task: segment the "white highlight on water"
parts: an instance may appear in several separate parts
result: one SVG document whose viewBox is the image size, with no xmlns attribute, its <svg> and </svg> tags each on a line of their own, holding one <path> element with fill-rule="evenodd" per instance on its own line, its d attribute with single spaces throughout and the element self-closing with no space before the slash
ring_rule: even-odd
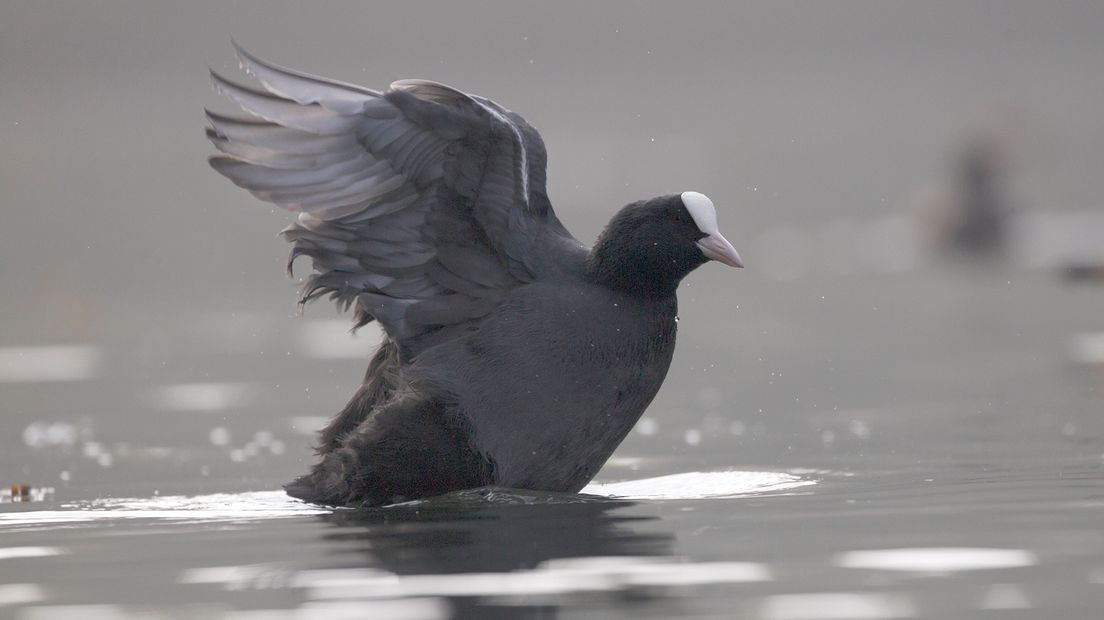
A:
<svg viewBox="0 0 1104 620">
<path fill-rule="evenodd" d="M 331 418 L 324 416 L 294 416 L 289 419 L 289 425 L 292 431 L 300 435 L 304 435 L 312 437 L 316 435 L 320 429 L 324 428 L 329 422 Z"/>
<path fill-rule="evenodd" d="M 1089 332 L 1078 334 L 1074 336 L 1070 343 L 1069 349 L 1071 358 L 1078 363 L 1087 365 L 1100 364 L 1104 364 L 1104 332 Z"/>
<path fill-rule="evenodd" d="M 89 380 L 98 376 L 102 363 L 102 352 L 98 347 L 83 345 L 58 346 L 0 347 L 0 383 L 60 382 Z"/>
<path fill-rule="evenodd" d="M 232 494 L 217 494 L 198 496 L 166 496 L 147 498 L 113 498 L 63 505 L 63 509 L 21 512 L 0 513 L 0 529 L 32 525 L 90 523 L 138 519 L 150 519 L 178 523 L 200 523 L 230 521 L 236 522 L 326 514 L 332 511 L 290 498 L 281 490 Z"/>
<path fill-rule="evenodd" d="M 46 595 L 44 590 L 40 585 L 29 583 L 12 583 L 8 584 L 0 584 L 0 607 L 33 603 L 40 602 L 46 600 Z"/>
<path fill-rule="evenodd" d="M 237 382 L 202 382 L 200 383 L 185 383 L 161 386 L 152 390 L 150 398 L 155 406 L 161 409 L 171 411 L 221 412 L 231 408 L 243 406 L 248 403 L 252 393 L 249 384 Z"/>
<path fill-rule="evenodd" d="M 774 578 L 770 570 L 765 564 L 750 562 L 690 562 L 680 558 L 624 556 L 597 556 L 548 560 L 533 568 L 504 572 L 400 575 L 382 569 L 362 568 L 306 570 L 287 575 L 281 567 L 257 565 L 197 568 L 183 571 L 177 578 L 179 584 L 216 584 L 234 590 L 262 588 L 265 583 L 287 583 L 288 587 L 307 589 L 309 598 L 315 600 L 386 599 L 412 597 L 488 596 L 535 597 L 576 592 L 604 592 L 640 587 L 764 582 Z"/>
<path fill-rule="evenodd" d="M 911 618 L 917 616 L 917 611 L 910 597 L 904 594 L 891 592 L 871 594 L 866 594 L 843 592 L 787 594 L 770 596 L 763 600 L 760 616 L 764 620 L 864 620 L 900 618 Z"/>
<path fill-rule="evenodd" d="M 994 584 L 986 589 L 978 605 L 979 610 L 998 610 L 1029 609 L 1033 607 L 1032 603 L 1022 588 L 1013 584 Z"/>
<path fill-rule="evenodd" d="M 323 360 L 352 359 L 369 360 L 379 345 L 382 333 L 376 322 L 363 326 L 354 334 L 350 333 L 350 321 L 346 318 L 327 320 L 315 320 L 305 321 L 297 330 L 295 339 L 298 350 L 308 357 Z"/>
<path fill-rule="evenodd" d="M 817 484 L 815 480 L 788 473 L 744 471 L 722 471 L 718 472 L 688 472 L 638 480 L 606 483 L 590 483 L 581 493 L 600 495 L 616 498 L 654 500 L 675 500 L 735 498 L 788 491 Z"/>
<path fill-rule="evenodd" d="M 120 520 L 149 519 L 175 523 L 237 522 L 327 514 L 332 510 L 290 498 L 282 490 L 230 494 L 226 493 L 197 496 L 163 496 L 147 498 L 112 498 L 66 504 L 57 510 L 0 513 L 0 532 L 7 528 L 54 524 L 90 524 Z M 774 472 L 724 471 L 720 472 L 691 472 L 630 481 L 606 483 L 591 483 L 581 493 L 620 499 L 665 500 L 686 500 L 746 497 L 785 492 L 815 484 L 817 480 L 793 474 Z"/>
<path fill-rule="evenodd" d="M 0 560 L 24 558 L 47 557 L 61 555 L 68 553 L 67 550 L 56 547 L 39 547 L 16 547 L 0 548 Z"/>
<path fill-rule="evenodd" d="M 837 555 L 833 563 L 837 566 L 848 568 L 917 572 L 943 574 L 964 571 L 1011 568 L 1032 566 L 1038 563 L 1038 557 L 1030 551 L 1016 549 L 933 547 L 929 548 L 906 548 L 858 551 L 852 551 Z"/>
</svg>

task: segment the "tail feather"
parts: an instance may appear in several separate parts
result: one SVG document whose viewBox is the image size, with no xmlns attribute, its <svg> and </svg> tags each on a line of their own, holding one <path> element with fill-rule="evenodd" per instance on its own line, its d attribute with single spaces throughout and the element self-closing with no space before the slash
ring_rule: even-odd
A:
<svg viewBox="0 0 1104 620">
<path fill-rule="evenodd" d="M 398 346 L 388 338 L 379 348 L 368 366 L 363 383 L 342 411 L 319 433 L 319 444 L 316 449 L 317 454 L 324 455 L 339 448 L 343 439 L 365 421 L 374 408 L 387 402 L 398 388 L 400 381 L 400 363 Z"/>
<path fill-rule="evenodd" d="M 288 484 L 285 488 L 289 495 L 314 503 L 351 506 L 377 506 L 490 484 L 493 477 L 493 463 L 471 445 L 470 434 L 441 403 L 407 391 L 371 411 L 363 422 L 340 440 L 338 447 L 325 453 L 310 473 Z"/>
</svg>

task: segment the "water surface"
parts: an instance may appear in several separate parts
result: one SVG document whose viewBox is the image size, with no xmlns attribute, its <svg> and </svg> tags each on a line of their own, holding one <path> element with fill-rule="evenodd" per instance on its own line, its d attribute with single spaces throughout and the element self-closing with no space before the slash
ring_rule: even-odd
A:
<svg viewBox="0 0 1104 620">
<path fill-rule="evenodd" d="M 804 4 L 678 3 L 390 3 L 149 3 L 0 3 L 0 285 L 0 536 L 0 618 L 731 618 L 759 620 L 1042 618 L 1082 620 L 1104 612 L 1104 285 L 1060 277 L 1068 260 L 1104 261 L 1101 175 L 1104 93 L 1101 3 Z M 441 80 L 492 98 L 526 116 L 549 144 L 549 192 L 564 225 L 588 242 L 625 202 L 693 188 L 714 198 L 722 228 L 748 263 L 741 273 L 706 264 L 680 287 L 679 343 L 668 380 L 646 415 L 584 494 L 568 496 L 490 489 L 366 511 L 320 509 L 287 498 L 277 489 L 310 467 L 313 434 L 352 395 L 379 334 L 369 327 L 350 338 L 347 320 L 320 303 L 298 316 L 282 270 L 287 248 L 275 235 L 287 220 L 209 170 L 201 110 L 225 104 L 208 88 L 206 66 L 234 74 L 230 37 L 276 62 L 379 88 L 402 76 Z M 958 157 L 973 131 L 1005 130 L 1010 165 L 999 189 L 1009 213 L 1006 252 L 983 260 L 951 260 L 926 245 L 920 196 L 955 194 Z"/>
</svg>

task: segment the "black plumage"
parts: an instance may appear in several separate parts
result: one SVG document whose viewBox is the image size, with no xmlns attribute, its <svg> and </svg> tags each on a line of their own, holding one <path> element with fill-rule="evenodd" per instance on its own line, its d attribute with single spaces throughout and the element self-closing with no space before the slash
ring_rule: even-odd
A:
<svg viewBox="0 0 1104 620">
<path fill-rule="evenodd" d="M 358 326 L 377 319 L 387 336 L 370 363 L 362 387 L 320 436 L 320 461 L 308 474 L 286 486 L 290 495 L 314 502 L 339 505 L 375 505 L 484 485 L 575 492 L 594 476 L 655 396 L 669 367 L 675 342 L 678 282 L 709 258 L 740 267 L 740 258 L 717 229 L 712 203 L 699 193 L 686 192 L 634 203 L 619 211 L 591 250 L 570 235 L 555 215 L 545 189 L 545 149 L 538 133 L 517 115 L 491 101 L 431 82 L 404 79 L 383 93 L 290 70 L 263 62 L 238 48 L 243 67 L 261 81 L 263 91 L 213 76 L 216 88 L 258 118 L 235 118 L 209 112 L 208 137 L 223 154 L 212 158 L 212 167 L 256 196 L 300 214 L 283 234 L 293 245 L 290 262 L 305 254 L 315 269 L 300 293 L 302 303 L 327 294 L 355 312 Z"/>
</svg>

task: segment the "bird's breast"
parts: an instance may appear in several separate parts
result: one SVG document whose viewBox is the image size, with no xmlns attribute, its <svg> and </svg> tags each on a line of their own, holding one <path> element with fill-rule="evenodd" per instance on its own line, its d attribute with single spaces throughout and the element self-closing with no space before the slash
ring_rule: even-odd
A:
<svg viewBox="0 0 1104 620">
<path fill-rule="evenodd" d="M 497 484 L 573 492 L 590 480 L 636 422 L 658 391 L 670 365 L 676 333 L 674 304 L 647 303 L 605 294 L 594 295 L 537 290 L 522 298 L 510 300 L 499 314 L 490 318 L 471 339 L 461 407 L 472 428 L 475 445 L 495 462 Z"/>
</svg>

